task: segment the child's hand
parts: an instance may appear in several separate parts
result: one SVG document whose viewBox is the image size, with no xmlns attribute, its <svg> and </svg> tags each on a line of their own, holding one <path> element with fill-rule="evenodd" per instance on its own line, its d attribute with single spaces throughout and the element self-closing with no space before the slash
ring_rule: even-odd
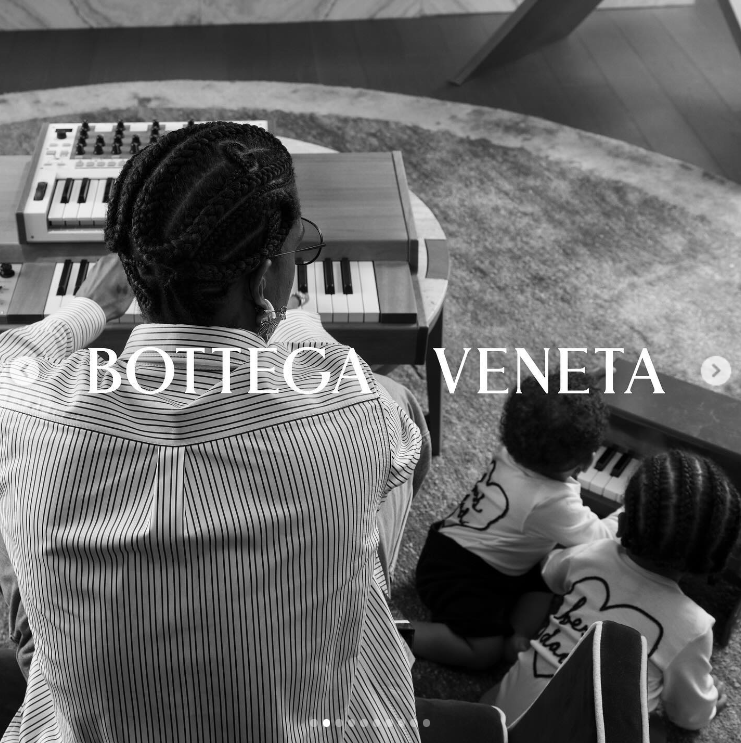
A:
<svg viewBox="0 0 741 743">
<path fill-rule="evenodd" d="M 715 684 L 716 689 L 718 693 L 718 698 L 716 704 L 716 713 L 721 712 L 727 705 L 728 700 L 726 692 L 726 686 L 724 682 L 720 681 L 716 681 L 714 677 L 712 677 Z"/>
</svg>

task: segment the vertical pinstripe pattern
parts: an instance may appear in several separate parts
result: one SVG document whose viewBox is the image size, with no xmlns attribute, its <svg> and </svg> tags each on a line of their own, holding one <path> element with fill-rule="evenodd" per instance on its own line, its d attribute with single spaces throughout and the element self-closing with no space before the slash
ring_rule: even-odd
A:
<svg viewBox="0 0 741 743">
<path fill-rule="evenodd" d="M 128 742 L 319 741 L 418 741 L 410 674 L 378 580 L 376 512 L 383 498 L 411 476 L 419 451 L 420 433 L 364 369 L 372 394 L 360 394 L 358 382 L 346 378 L 333 393 L 348 351 L 325 334 L 315 316 L 292 312 L 259 362 L 276 370 L 259 375 L 261 388 L 278 387 L 279 394 L 250 395 L 249 349 L 266 346 L 256 335 L 232 329 L 158 325 L 138 326 L 116 367 L 124 379 L 115 394 L 90 395 L 88 353 L 80 350 L 101 332 L 105 320 L 98 305 L 81 299 L 40 323 L 0 336 L 0 526 L 17 575 L 36 645 L 25 702 L 2 741 Z M 151 397 L 137 393 L 125 377 L 124 362 L 137 348 L 159 347 L 173 355 L 176 379 L 165 392 Z M 221 355 L 196 354 L 195 394 L 185 394 L 185 357 L 177 348 L 239 347 L 241 354 L 232 354 L 230 395 L 221 391 Z M 287 388 L 281 367 L 291 350 L 309 337 L 327 356 L 303 353 L 297 356 L 293 375 L 299 387 L 314 388 L 322 371 L 331 372 L 330 386 L 320 394 L 302 395 Z M 136 378 L 144 388 L 157 388 L 164 376 L 160 357 L 144 354 Z M 13 375 L 13 359 L 29 355 L 38 361 L 39 379 L 25 387 Z M 111 378 L 99 371 L 99 386 L 108 387 Z"/>
</svg>

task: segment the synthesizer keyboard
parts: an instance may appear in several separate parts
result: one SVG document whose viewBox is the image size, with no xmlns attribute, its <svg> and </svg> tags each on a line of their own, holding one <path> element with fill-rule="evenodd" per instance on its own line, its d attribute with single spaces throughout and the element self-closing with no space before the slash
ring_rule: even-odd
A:
<svg viewBox="0 0 741 743">
<path fill-rule="evenodd" d="M 324 323 L 346 324 L 351 323 L 374 323 L 405 324 L 416 323 L 417 315 L 412 279 L 408 264 L 397 262 L 343 260 L 320 260 L 307 266 L 297 266 L 293 289 L 307 295 L 306 309 L 318 312 Z M 68 259 L 52 263 L 16 264 L 3 264 L 5 273 L 13 273 L 4 279 L 0 267 L 0 324 L 23 324 L 37 321 L 61 308 L 74 297 L 95 260 L 82 259 L 78 261 Z M 137 303 L 133 301 L 125 315 L 112 323 L 135 325 L 143 321 Z"/>
<path fill-rule="evenodd" d="M 44 125 L 38 139 L 32 164 L 17 212 L 17 221 L 20 241 L 24 243 L 65 242 L 101 242 L 110 187 L 127 159 L 169 132 L 197 123 L 192 120 L 185 122 L 125 122 L 114 122 L 53 123 Z M 253 124 L 267 129 L 267 122 L 263 120 L 234 122 Z"/>
</svg>

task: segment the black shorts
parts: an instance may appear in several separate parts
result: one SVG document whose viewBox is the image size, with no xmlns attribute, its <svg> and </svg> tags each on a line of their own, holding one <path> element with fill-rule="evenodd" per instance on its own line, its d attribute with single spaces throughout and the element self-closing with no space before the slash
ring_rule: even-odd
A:
<svg viewBox="0 0 741 743">
<path fill-rule="evenodd" d="M 444 623 L 455 633 L 463 637 L 510 636 L 513 631 L 509 621 L 509 616 L 520 595 L 531 592 L 551 593 L 541 576 L 540 566 L 536 564 L 531 570 L 521 576 L 510 576 L 502 573 L 439 531 L 441 521 L 431 526 L 416 569 L 416 585 L 420 598 L 432 613 L 432 621 Z"/>
</svg>

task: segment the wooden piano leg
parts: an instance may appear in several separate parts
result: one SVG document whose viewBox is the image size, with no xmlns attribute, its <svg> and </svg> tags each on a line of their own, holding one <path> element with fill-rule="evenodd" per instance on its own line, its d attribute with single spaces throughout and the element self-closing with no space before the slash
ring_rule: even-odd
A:
<svg viewBox="0 0 741 743">
<path fill-rule="evenodd" d="M 433 348 L 442 347 L 444 318 L 444 308 L 442 308 L 436 321 L 430 329 L 428 334 L 426 356 L 426 372 L 428 396 L 428 413 L 426 417 L 431 437 L 431 447 L 433 456 L 439 455 L 441 450 L 442 426 L 442 392 L 443 378 L 439 362 Z"/>
</svg>

